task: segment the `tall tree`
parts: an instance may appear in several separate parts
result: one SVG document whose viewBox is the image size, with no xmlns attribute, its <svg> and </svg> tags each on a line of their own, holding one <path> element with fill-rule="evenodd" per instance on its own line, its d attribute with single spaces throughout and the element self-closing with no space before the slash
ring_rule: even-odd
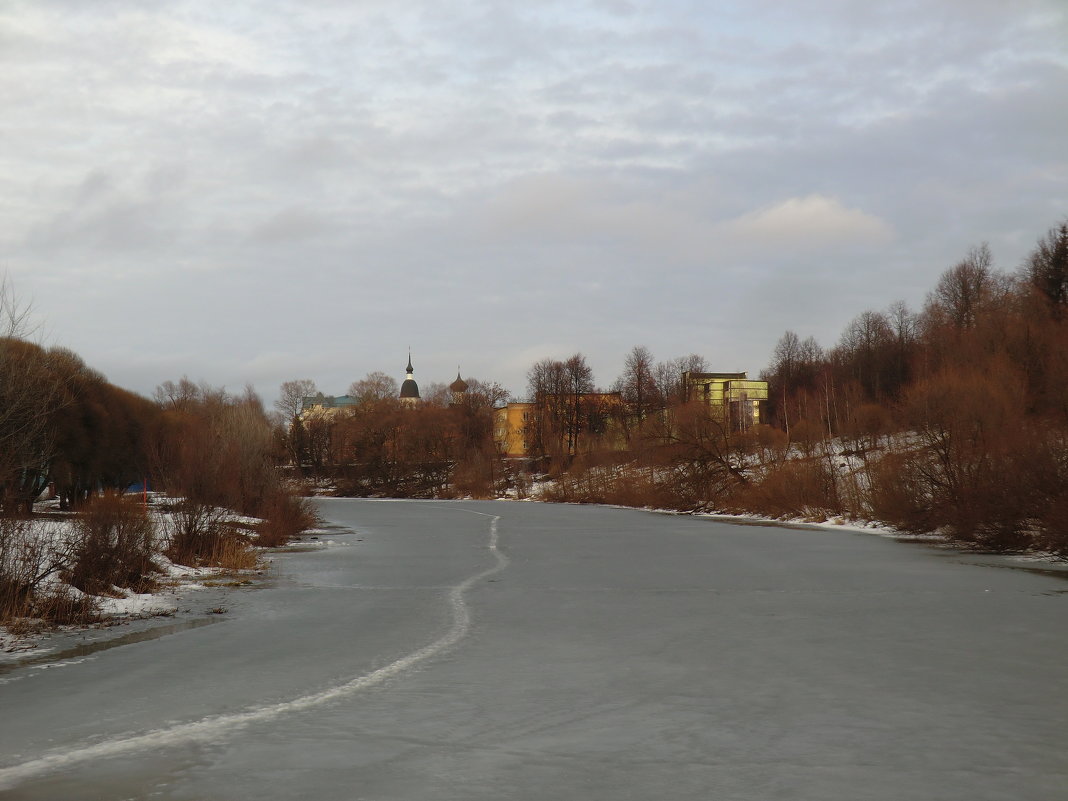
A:
<svg viewBox="0 0 1068 801">
<path fill-rule="evenodd" d="M 349 387 L 348 394 L 356 399 L 361 403 L 373 402 L 388 399 L 397 398 L 399 393 L 399 386 L 395 378 L 381 371 L 374 371 L 368 373 L 365 377 L 354 382 Z"/>
<path fill-rule="evenodd" d="M 887 374 L 892 366 L 893 331 L 887 317 L 879 312 L 865 311 L 853 319 L 847 326 L 842 335 L 833 357 L 845 374 L 859 385 L 869 400 L 879 400 L 888 381 Z"/>
<path fill-rule="evenodd" d="M 528 393 L 535 410 L 528 427 L 527 441 L 533 457 L 548 456 L 560 462 L 566 462 L 576 454 L 583 425 L 583 396 L 595 390 L 592 370 L 581 353 L 576 353 L 564 361 L 545 359 L 532 366 L 528 373 Z"/>
<path fill-rule="evenodd" d="M 622 374 L 615 384 L 614 389 L 620 393 L 622 398 L 640 419 L 644 419 L 650 411 L 663 405 L 663 398 L 656 380 L 656 367 L 652 354 L 649 349 L 643 346 L 635 346 L 626 357 Z"/>
<path fill-rule="evenodd" d="M 999 284 L 998 279 L 993 270 L 993 259 L 988 245 L 984 243 L 969 252 L 966 258 L 942 274 L 935 288 L 928 296 L 925 311 L 933 323 L 946 322 L 958 330 L 974 327 L 979 316 L 995 298 Z"/>
<path fill-rule="evenodd" d="M 1031 283 L 1049 303 L 1051 309 L 1056 316 L 1060 317 L 1068 306 L 1068 220 L 1057 228 L 1051 229 L 1040 241 L 1028 258 L 1025 267 L 1025 272 Z"/>
<path fill-rule="evenodd" d="M 0 506 L 5 513 L 30 511 L 33 501 L 47 485 L 49 467 L 55 451 L 53 424 L 56 413 L 65 400 L 62 381 L 50 362 L 47 352 L 37 345 L 14 338 L 2 338 L 0 342 Z"/>
<path fill-rule="evenodd" d="M 274 405 L 285 421 L 289 423 L 303 411 L 304 398 L 313 396 L 317 393 L 316 383 L 312 379 L 289 380 L 280 385 L 279 396 Z"/>
<path fill-rule="evenodd" d="M 660 362 L 654 367 L 654 378 L 659 396 L 663 399 L 664 405 L 673 406 L 683 403 L 685 399 L 685 388 L 682 377 L 684 372 L 707 372 L 707 363 L 703 356 L 692 353 L 688 355 Z"/>
</svg>

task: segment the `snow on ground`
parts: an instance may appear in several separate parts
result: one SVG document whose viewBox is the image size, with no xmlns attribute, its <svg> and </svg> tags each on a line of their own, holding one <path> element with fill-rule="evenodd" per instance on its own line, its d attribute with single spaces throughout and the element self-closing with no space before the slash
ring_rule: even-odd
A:
<svg viewBox="0 0 1068 801">
<path fill-rule="evenodd" d="M 147 617 L 161 615 L 170 615 L 177 611 L 178 603 L 177 594 L 170 592 L 144 593 L 136 593 L 130 590 L 122 590 L 123 597 L 118 598 L 104 597 L 96 599 L 96 606 L 101 615 L 109 618 L 132 617 Z"/>
<path fill-rule="evenodd" d="M 176 614 L 183 593 L 209 588 L 211 579 L 232 572 L 221 568 L 191 566 L 175 564 L 162 553 L 165 543 L 161 536 L 154 560 L 160 570 L 160 589 L 153 593 L 136 593 L 129 589 L 113 588 L 113 596 L 93 596 L 93 604 L 107 625 L 127 621 Z M 60 511 L 58 500 L 52 499 L 35 504 L 35 512 L 42 516 L 31 518 L 19 533 L 26 545 L 44 548 L 48 559 L 62 558 L 71 546 L 74 534 L 73 523 L 74 513 Z M 0 662 L 18 658 L 18 654 L 30 650 L 43 653 L 36 645 L 40 638 L 32 621 L 26 621 L 27 634 L 13 634 L 0 626 Z M 149 512 L 158 524 L 168 517 L 167 506 L 181 500 L 150 492 L 147 497 Z M 86 597 L 81 590 L 63 583 L 58 570 L 41 583 L 39 589 L 46 592 L 60 589 L 71 597 Z M 240 515 L 230 510 L 218 509 L 220 521 L 251 527 L 262 521 L 258 518 Z M 329 533 L 325 531 L 315 531 L 308 534 L 320 535 Z M 322 546 L 337 544 L 333 541 L 325 541 Z M 157 528 L 165 532 L 166 525 Z"/>
</svg>

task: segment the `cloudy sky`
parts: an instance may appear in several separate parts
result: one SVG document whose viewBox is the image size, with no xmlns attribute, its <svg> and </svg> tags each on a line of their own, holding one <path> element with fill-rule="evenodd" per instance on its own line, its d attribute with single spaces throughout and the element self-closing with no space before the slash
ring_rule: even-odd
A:
<svg viewBox="0 0 1068 801">
<path fill-rule="evenodd" d="M 332 395 L 373 369 L 401 375 L 410 345 L 419 381 L 452 380 L 456 370 L 524 392 L 526 370 L 535 360 L 585 352 L 600 384 L 611 384 L 631 346 L 643 343 L 660 359 L 701 352 L 714 369 L 760 371 L 785 329 L 832 346 L 849 318 L 901 298 L 917 308 L 941 271 L 987 240 L 1000 267 L 1014 270 L 1041 234 L 1068 216 L 1068 5 L 1062 0 L 812 0 L 516 2 L 402 0 L 148 3 L 119 0 L 0 0 L 0 268 L 37 310 L 49 342 L 72 348 L 115 383 L 144 393 L 181 375 L 237 390 L 252 382 L 270 403 L 282 381 L 308 377 Z"/>
</svg>

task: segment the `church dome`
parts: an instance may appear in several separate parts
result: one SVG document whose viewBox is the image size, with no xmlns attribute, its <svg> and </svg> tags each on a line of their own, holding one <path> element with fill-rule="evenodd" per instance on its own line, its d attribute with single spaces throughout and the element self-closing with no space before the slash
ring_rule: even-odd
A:
<svg viewBox="0 0 1068 801">
<path fill-rule="evenodd" d="M 449 390 L 455 394 L 461 394 L 467 391 L 469 386 L 461 377 L 458 369 L 456 380 L 449 385 Z"/>
<path fill-rule="evenodd" d="M 420 396 L 418 386 L 413 376 L 414 371 L 411 362 L 411 354 L 409 353 L 408 362 L 406 366 L 406 378 L 401 385 L 399 396 L 401 400 L 419 400 Z"/>
</svg>

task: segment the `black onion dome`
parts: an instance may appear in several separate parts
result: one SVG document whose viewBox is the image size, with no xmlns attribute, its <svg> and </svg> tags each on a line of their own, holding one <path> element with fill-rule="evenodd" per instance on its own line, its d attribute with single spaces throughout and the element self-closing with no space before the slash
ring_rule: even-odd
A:
<svg viewBox="0 0 1068 801">
<path fill-rule="evenodd" d="M 419 389 L 417 384 L 413 377 L 413 368 L 411 362 L 411 354 L 409 350 L 409 355 L 408 362 L 406 366 L 406 378 L 401 386 L 399 397 L 402 399 L 420 399 Z"/>
</svg>

